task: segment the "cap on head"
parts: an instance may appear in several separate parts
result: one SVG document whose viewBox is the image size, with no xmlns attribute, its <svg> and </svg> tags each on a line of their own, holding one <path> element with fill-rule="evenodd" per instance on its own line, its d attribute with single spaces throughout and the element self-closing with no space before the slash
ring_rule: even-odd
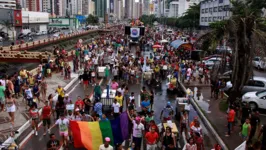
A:
<svg viewBox="0 0 266 150">
<path fill-rule="evenodd" d="M 108 137 L 106 137 L 105 140 L 106 142 L 110 142 L 112 140 Z"/>
<path fill-rule="evenodd" d="M 171 104 L 171 102 L 169 100 L 167 103 L 167 106 L 170 106 Z"/>
<path fill-rule="evenodd" d="M 65 97 L 68 97 L 69 95 L 70 94 L 65 94 Z"/>
<path fill-rule="evenodd" d="M 140 117 L 136 117 L 136 121 L 140 121 L 142 119 Z"/>
</svg>

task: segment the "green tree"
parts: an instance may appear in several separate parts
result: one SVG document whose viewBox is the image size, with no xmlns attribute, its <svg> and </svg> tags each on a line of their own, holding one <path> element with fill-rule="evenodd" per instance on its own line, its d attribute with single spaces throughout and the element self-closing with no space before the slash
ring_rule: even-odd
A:
<svg viewBox="0 0 266 150">
<path fill-rule="evenodd" d="M 232 85 L 232 89 L 230 89 L 229 98 L 228 97 L 229 102 L 233 102 L 236 98 L 241 96 L 241 92 L 244 86 L 247 82 L 253 75 L 252 59 L 253 59 L 255 55 L 265 56 L 265 50 L 263 49 L 266 45 L 266 26 L 264 22 L 266 19 L 261 17 L 262 12 L 262 8 L 266 8 L 266 0 L 248 0 L 244 1 L 236 0 L 231 0 L 232 6 L 231 10 L 232 16 L 227 20 L 222 21 L 213 23 L 209 26 L 213 29 L 199 38 L 198 43 L 203 43 L 207 41 L 209 45 L 215 49 L 217 45 L 221 44 L 221 41 L 226 41 L 227 45 L 232 48 L 232 55 L 231 59 L 232 63 L 232 75 L 231 79 Z"/>
<path fill-rule="evenodd" d="M 140 17 L 140 21 L 144 23 L 144 25 L 153 25 L 153 22 L 156 21 L 156 17 L 153 13 L 152 15 L 143 15 Z"/>
<path fill-rule="evenodd" d="M 192 29 L 195 28 L 195 29 L 199 28 L 200 9 L 200 4 L 195 4 L 191 6 L 190 7 L 183 15 L 184 16 L 179 17 L 177 20 L 176 26 L 179 28 L 188 28 Z"/>
<path fill-rule="evenodd" d="M 86 20 L 87 24 L 98 24 L 99 22 L 99 18 L 96 16 L 90 14 L 87 18 Z"/>
</svg>

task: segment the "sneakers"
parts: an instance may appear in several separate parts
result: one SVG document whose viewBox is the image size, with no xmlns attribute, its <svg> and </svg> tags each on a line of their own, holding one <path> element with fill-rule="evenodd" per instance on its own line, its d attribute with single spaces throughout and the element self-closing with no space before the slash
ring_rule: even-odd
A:
<svg viewBox="0 0 266 150">
<path fill-rule="evenodd" d="M 35 135 L 38 136 L 38 132 L 36 130 Z"/>
</svg>

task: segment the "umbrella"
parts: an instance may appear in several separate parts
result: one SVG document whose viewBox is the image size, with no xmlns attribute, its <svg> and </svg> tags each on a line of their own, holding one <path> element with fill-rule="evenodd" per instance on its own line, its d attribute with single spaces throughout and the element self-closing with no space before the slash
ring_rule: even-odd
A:
<svg viewBox="0 0 266 150">
<path fill-rule="evenodd" d="M 159 45 L 153 45 L 153 48 L 161 48 L 163 46 Z"/>
<path fill-rule="evenodd" d="M 176 40 L 172 42 L 171 43 L 170 45 L 175 48 L 177 48 L 183 44 L 185 43 L 181 40 Z"/>
<path fill-rule="evenodd" d="M 168 40 L 164 39 L 159 42 L 163 43 L 168 43 Z"/>
</svg>

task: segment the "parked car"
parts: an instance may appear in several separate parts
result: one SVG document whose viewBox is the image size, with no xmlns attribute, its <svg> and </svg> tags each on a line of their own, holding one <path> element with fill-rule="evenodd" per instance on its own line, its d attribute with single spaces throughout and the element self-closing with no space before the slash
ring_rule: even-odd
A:
<svg viewBox="0 0 266 150">
<path fill-rule="evenodd" d="M 214 54 L 215 55 L 211 55 L 203 58 L 203 60 L 207 60 L 213 58 L 220 57 L 221 59 L 222 55 Z"/>
<path fill-rule="evenodd" d="M 244 94 L 248 92 L 259 91 L 265 90 L 266 88 L 266 78 L 262 77 L 254 76 L 252 80 L 251 78 L 247 83 L 248 84 L 244 85 L 243 90 L 242 88 L 241 94 Z M 222 89 L 227 93 L 231 91 L 230 90 L 232 89 L 232 83 L 230 81 L 226 82 L 226 84 L 225 88 Z"/>
<path fill-rule="evenodd" d="M 253 63 L 253 67 L 254 67 L 260 70 L 265 70 L 266 68 L 266 57 L 260 58 L 262 57 L 255 57 L 252 62 Z"/>
<path fill-rule="evenodd" d="M 251 108 L 251 109 L 255 109 L 259 108 L 262 109 L 266 109 L 266 90 L 262 90 L 264 91 L 252 92 L 248 92 L 242 96 L 242 102 L 245 102 L 249 104 Z"/>
<path fill-rule="evenodd" d="M 230 81 L 232 76 L 232 70 L 228 71 L 227 71 L 223 73 L 218 75 L 218 78 L 225 81 L 226 82 Z"/>
<path fill-rule="evenodd" d="M 223 60 L 219 57 L 215 57 L 205 60 L 202 61 L 208 69 L 212 69 L 215 64 L 220 63 L 221 60 Z"/>
<path fill-rule="evenodd" d="M 42 31 L 42 35 L 46 35 L 47 33 L 47 31 Z"/>
<path fill-rule="evenodd" d="M 37 32 L 36 35 L 39 35 L 37 36 L 42 35 L 42 32 L 41 31 Z"/>
<path fill-rule="evenodd" d="M 53 33 L 53 37 L 59 37 L 59 33 L 55 33 L 54 35 Z"/>
</svg>

